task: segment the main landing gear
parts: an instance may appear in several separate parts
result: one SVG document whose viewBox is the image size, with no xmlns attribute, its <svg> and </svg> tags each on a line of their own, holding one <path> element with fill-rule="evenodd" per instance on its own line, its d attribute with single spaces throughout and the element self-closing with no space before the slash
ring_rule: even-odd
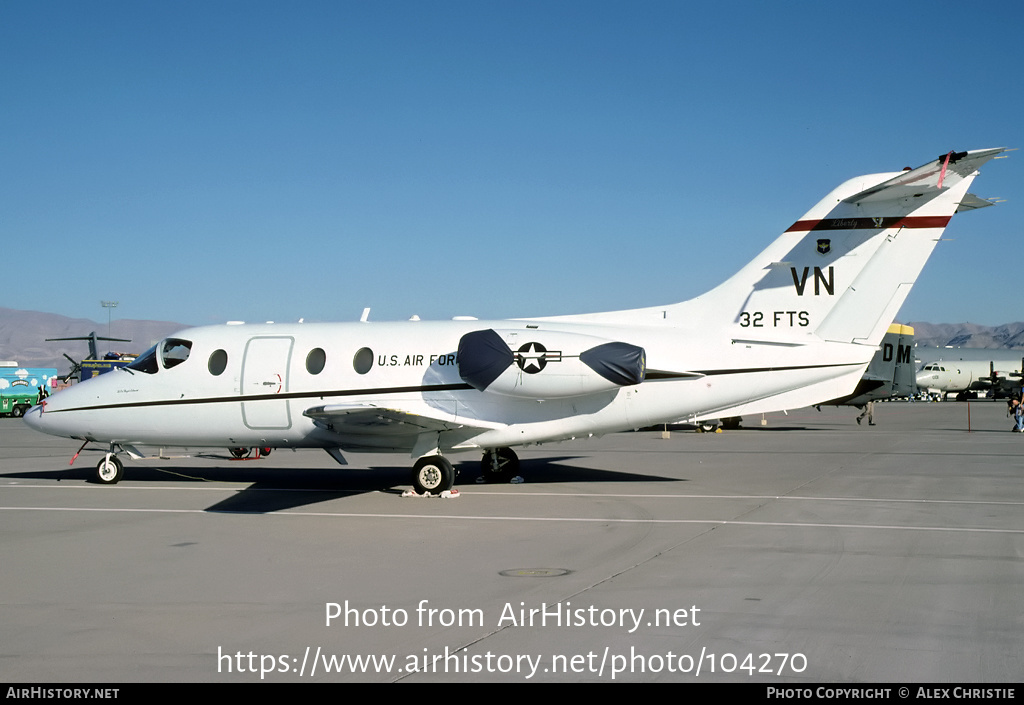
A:
<svg viewBox="0 0 1024 705">
<path fill-rule="evenodd" d="M 487 483 L 506 483 L 519 474 L 520 463 L 517 454 L 510 448 L 501 448 L 491 449 L 485 452 L 481 461 L 481 476 Z"/>
<path fill-rule="evenodd" d="M 453 489 L 455 472 L 450 461 L 440 455 L 428 455 L 417 460 L 413 468 L 411 482 L 416 493 L 421 494 L 427 493 L 436 494 Z M 508 482 L 519 474 L 520 463 L 517 454 L 508 447 L 486 450 L 481 461 L 481 476 L 486 482 L 499 483 Z"/>
<path fill-rule="evenodd" d="M 422 456 L 414 465 L 412 475 L 412 485 L 417 494 L 423 494 L 427 493 L 436 494 L 450 490 L 454 484 L 455 472 L 451 462 L 439 455 Z"/>
<path fill-rule="evenodd" d="M 249 458 L 252 454 L 253 448 L 241 447 L 234 447 L 228 449 L 233 458 L 238 459 L 244 459 Z M 269 447 L 255 447 L 256 454 L 255 457 L 258 458 L 264 457 L 270 454 L 273 449 Z"/>
</svg>

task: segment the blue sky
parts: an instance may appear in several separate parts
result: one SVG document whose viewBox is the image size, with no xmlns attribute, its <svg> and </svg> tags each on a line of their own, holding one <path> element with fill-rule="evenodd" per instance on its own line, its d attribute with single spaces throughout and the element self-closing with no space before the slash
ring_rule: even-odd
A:
<svg viewBox="0 0 1024 705">
<path fill-rule="evenodd" d="M 728 277 L 840 182 L 852 176 L 919 165 L 950 150 L 1024 146 L 1024 5 L 1017 2 L 601 2 L 597 1 L 343 2 L 59 2 L 7 0 L 0 5 L 0 228 L 9 266 L 0 306 L 105 320 L 100 300 L 119 300 L 115 318 L 172 320 L 195 325 L 233 320 L 354 320 L 369 305 L 372 319 L 533 316 L 655 305 L 692 298 Z M 972 192 L 1009 199 L 1000 206 L 956 217 L 898 319 L 995 324 L 1023 320 L 1017 259 L 1024 209 L 1024 151 L 985 166 Z"/>
</svg>

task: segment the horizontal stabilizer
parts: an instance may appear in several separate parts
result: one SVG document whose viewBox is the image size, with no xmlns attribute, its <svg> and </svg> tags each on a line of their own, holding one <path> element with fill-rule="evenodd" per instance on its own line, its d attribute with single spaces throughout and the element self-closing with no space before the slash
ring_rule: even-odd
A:
<svg viewBox="0 0 1024 705">
<path fill-rule="evenodd" d="M 998 199 L 983 199 L 978 197 L 973 194 L 968 193 L 961 201 L 956 211 L 957 213 L 965 211 L 974 210 L 994 205 L 1001 201 Z"/>
<path fill-rule="evenodd" d="M 983 164 L 1007 149 L 1005 147 L 965 152 L 951 152 L 918 168 L 906 171 L 884 182 L 846 198 L 844 202 L 855 204 L 900 200 L 907 198 L 920 198 L 927 200 L 953 187 L 965 178 L 969 177 Z"/>
</svg>

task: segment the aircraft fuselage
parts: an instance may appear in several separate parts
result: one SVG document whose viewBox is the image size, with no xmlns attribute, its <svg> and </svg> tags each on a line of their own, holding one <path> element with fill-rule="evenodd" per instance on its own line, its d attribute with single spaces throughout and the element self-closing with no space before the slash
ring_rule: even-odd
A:
<svg viewBox="0 0 1024 705">
<path fill-rule="evenodd" d="M 523 320 L 308 324 L 276 324 L 211 326 L 183 331 L 158 345 L 149 370 L 117 370 L 59 392 L 28 414 L 28 423 L 44 432 L 100 442 L 136 445 L 208 447 L 257 446 L 395 450 L 396 446 L 412 450 L 424 431 L 410 423 L 406 434 L 373 430 L 341 438 L 303 412 L 327 404 L 366 405 L 443 419 L 448 429 L 440 431 L 440 449 L 513 446 L 714 415 L 725 409 L 835 378 L 844 366 L 852 376 L 860 374 L 874 350 L 862 346 L 820 342 L 795 349 L 708 340 L 694 346 L 691 334 L 674 328 L 633 328 L 556 324 Z M 517 356 L 514 385 L 504 395 L 478 391 L 460 377 L 456 351 L 463 334 L 482 329 L 500 330 L 512 350 L 525 350 Z M 590 391 L 586 373 L 570 363 L 582 351 L 566 347 L 580 340 L 579 348 L 595 342 L 624 340 L 646 350 L 647 379 L 640 384 Z M 189 343 L 187 359 L 170 365 L 159 354 L 170 340 Z M 818 363 L 826 346 L 830 352 L 828 366 Z M 836 349 L 846 349 L 842 359 L 834 363 Z M 571 387 L 582 383 L 578 395 Z"/>
</svg>

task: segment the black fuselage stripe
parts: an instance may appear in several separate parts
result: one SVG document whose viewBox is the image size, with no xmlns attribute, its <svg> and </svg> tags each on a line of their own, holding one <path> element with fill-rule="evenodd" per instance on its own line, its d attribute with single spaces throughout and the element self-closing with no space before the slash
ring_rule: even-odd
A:
<svg viewBox="0 0 1024 705">
<path fill-rule="evenodd" d="M 445 384 L 443 385 L 417 385 L 401 387 L 356 389 L 350 390 L 323 390 L 304 392 L 291 392 L 271 394 L 243 395 L 228 397 L 216 397 L 130 402 L 63 409 L 56 409 L 44 413 L 57 413 L 65 411 L 96 410 L 118 408 L 132 408 L 158 406 L 170 406 L 194 404 L 201 404 L 251 402 L 269 400 L 322 398 L 327 397 L 354 396 L 386 394 L 421 393 L 444 391 L 458 391 L 474 389 L 469 384 Z"/>
<path fill-rule="evenodd" d="M 467 391 L 475 388 L 467 384 L 418 385 L 395 387 L 340 390 L 323 390 L 303 392 L 289 392 L 273 394 L 245 395 L 226 397 L 187 398 L 149 401 L 128 402 L 61 409 L 46 410 L 44 405 L 44 413 L 56 413 L 76 411 L 137 408 L 202 404 L 252 402 L 269 400 L 300 399 L 402 394 L 407 393 L 426 393 L 452 391 Z M 708 376 L 776 372 L 857 366 L 862 363 L 833 364 L 713 370 L 677 373 L 653 372 L 645 378 L 651 381 L 693 378 Z"/>
<path fill-rule="evenodd" d="M 841 363 L 837 364 L 805 365 L 773 367 L 747 368 L 737 368 L 714 370 L 697 370 L 689 372 L 672 372 L 649 370 L 645 376 L 645 381 L 680 379 L 739 374 L 775 372 L 798 370 L 805 370 L 859 366 L 864 363 Z"/>
<path fill-rule="evenodd" d="M 777 372 L 797 370 L 804 370 L 832 368 L 862 366 L 865 363 L 842 363 L 838 364 L 831 364 L 809 365 L 753 368 L 740 368 L 717 370 L 712 370 L 701 372 L 706 376 L 772 372 Z"/>
</svg>

